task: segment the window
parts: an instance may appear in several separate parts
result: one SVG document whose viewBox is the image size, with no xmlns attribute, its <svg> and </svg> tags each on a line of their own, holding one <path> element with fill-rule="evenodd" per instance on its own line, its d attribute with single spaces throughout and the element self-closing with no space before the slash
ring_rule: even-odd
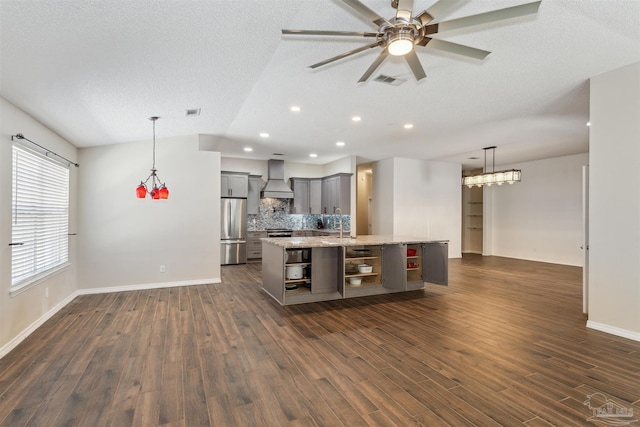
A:
<svg viewBox="0 0 640 427">
<path fill-rule="evenodd" d="M 13 149 L 12 212 L 12 237 L 11 292 L 16 292 L 68 263 L 69 176 L 69 169 L 47 157 L 16 144 Z"/>
</svg>

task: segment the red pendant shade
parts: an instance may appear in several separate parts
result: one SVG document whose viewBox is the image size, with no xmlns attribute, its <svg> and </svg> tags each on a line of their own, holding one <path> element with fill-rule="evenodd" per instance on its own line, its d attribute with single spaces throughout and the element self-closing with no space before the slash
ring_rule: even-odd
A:
<svg viewBox="0 0 640 427">
<path fill-rule="evenodd" d="M 168 199 L 169 195 L 169 190 L 163 185 L 158 191 L 160 200 L 161 199 Z"/>
<path fill-rule="evenodd" d="M 137 198 L 146 198 L 147 192 L 153 200 L 168 199 L 169 195 L 169 191 L 165 184 L 160 179 L 157 175 L 157 171 L 155 167 L 155 122 L 160 117 L 150 117 L 149 120 L 153 121 L 153 165 L 150 174 L 144 182 L 143 180 L 136 189 L 136 194 Z M 150 187 L 152 188 L 150 192 L 148 189 L 147 182 L 151 179 Z"/>
<path fill-rule="evenodd" d="M 141 183 L 136 189 L 136 194 L 137 198 L 145 198 L 147 193 L 147 190 L 143 183 L 141 181 Z"/>
</svg>

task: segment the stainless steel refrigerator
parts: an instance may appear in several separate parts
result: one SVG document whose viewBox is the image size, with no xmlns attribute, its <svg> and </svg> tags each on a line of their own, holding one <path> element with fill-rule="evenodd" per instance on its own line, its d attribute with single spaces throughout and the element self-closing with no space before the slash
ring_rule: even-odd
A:
<svg viewBox="0 0 640 427">
<path fill-rule="evenodd" d="M 246 263 L 246 239 L 247 217 L 247 200 L 243 198 L 221 198 L 221 265 Z"/>
</svg>

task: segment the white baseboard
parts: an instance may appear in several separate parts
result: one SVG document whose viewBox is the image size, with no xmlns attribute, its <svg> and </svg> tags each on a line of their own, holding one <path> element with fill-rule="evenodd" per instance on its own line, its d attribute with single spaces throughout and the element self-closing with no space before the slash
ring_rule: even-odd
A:
<svg viewBox="0 0 640 427">
<path fill-rule="evenodd" d="M 212 279 L 204 279 L 174 282 L 167 282 L 144 284 L 96 288 L 76 290 L 45 313 L 6 344 L 0 348 L 0 359 L 6 355 L 38 328 L 78 296 L 82 295 L 129 291 L 155 289 L 198 285 L 218 283 L 222 283 L 220 278 L 214 278 Z"/>
<path fill-rule="evenodd" d="M 155 289 L 200 285 L 217 283 L 221 283 L 221 278 L 214 278 L 210 279 L 202 279 L 186 281 L 153 283 L 143 284 L 106 287 L 98 288 L 80 289 L 77 291 L 78 295 L 82 295 L 106 293 L 129 291 Z"/>
<path fill-rule="evenodd" d="M 21 343 L 25 339 L 39 327 L 52 317 L 59 311 L 72 301 L 78 295 L 77 290 L 49 310 L 6 344 L 0 348 L 0 358 L 2 358 Z"/>
<path fill-rule="evenodd" d="M 588 328 L 611 334 L 617 336 L 640 342 L 640 332 L 637 332 L 624 329 L 592 321 L 587 321 L 586 325 Z"/>
</svg>

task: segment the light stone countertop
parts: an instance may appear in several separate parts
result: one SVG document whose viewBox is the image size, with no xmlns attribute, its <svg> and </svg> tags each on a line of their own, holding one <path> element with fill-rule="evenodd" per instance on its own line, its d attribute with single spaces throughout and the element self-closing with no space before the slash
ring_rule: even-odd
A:
<svg viewBox="0 0 640 427">
<path fill-rule="evenodd" d="M 261 238 L 263 242 L 284 248 L 305 248 L 320 247 L 349 246 L 368 246 L 373 245 L 396 244 L 436 243 L 443 243 L 449 241 L 412 236 L 395 236 L 365 235 L 354 238 L 345 235 L 341 240 L 339 237 L 328 236 L 302 237 Z"/>
</svg>

